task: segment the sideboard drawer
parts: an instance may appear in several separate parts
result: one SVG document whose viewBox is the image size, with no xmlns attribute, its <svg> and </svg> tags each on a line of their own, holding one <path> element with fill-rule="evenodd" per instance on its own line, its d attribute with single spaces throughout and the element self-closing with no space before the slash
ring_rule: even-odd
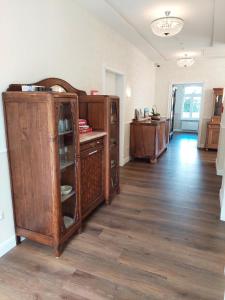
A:
<svg viewBox="0 0 225 300">
<path fill-rule="evenodd" d="M 95 148 L 101 146 L 103 147 L 104 143 L 104 142 L 103 138 L 100 138 L 93 141 L 90 141 L 82 143 L 80 146 L 80 148 L 81 152 L 89 149 Z"/>
</svg>

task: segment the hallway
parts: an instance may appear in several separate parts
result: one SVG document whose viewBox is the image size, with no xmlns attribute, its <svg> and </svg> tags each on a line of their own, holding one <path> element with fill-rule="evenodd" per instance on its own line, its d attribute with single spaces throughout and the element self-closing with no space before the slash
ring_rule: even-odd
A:
<svg viewBox="0 0 225 300">
<path fill-rule="evenodd" d="M 158 164 L 152 165 L 142 161 L 134 161 L 127 164 L 121 171 L 121 194 L 116 197 L 110 208 L 103 205 L 87 222 L 82 234 L 75 237 L 68 246 L 60 259 L 55 259 L 50 248 L 26 240 L 20 245 L 0 260 L 0 300 L 50 299 L 103 300 L 109 299 L 132 300 L 179 300 L 183 299 L 194 300 L 222 300 L 224 293 L 225 229 L 225 224 L 219 221 L 219 190 L 221 183 L 221 178 L 216 176 L 215 163 L 216 153 L 197 150 L 197 139 L 195 135 L 187 134 L 179 134 L 174 136 L 166 153 L 159 159 Z"/>
</svg>

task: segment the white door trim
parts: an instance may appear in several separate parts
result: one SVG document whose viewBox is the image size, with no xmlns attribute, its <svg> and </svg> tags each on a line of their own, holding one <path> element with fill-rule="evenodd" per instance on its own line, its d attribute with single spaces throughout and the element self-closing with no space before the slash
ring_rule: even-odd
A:
<svg viewBox="0 0 225 300">
<path fill-rule="evenodd" d="M 172 89 L 173 85 L 186 84 L 201 84 L 203 88 L 202 91 L 202 96 L 200 108 L 199 126 L 198 131 L 198 147 L 200 148 L 202 147 L 201 142 L 201 135 L 203 123 L 203 111 L 205 92 L 205 82 L 201 80 L 197 81 L 185 80 L 187 81 L 178 81 L 174 82 L 170 81 L 169 86 L 169 92 L 168 103 L 168 107 L 167 116 L 169 117 L 170 112 L 171 108 L 171 103 Z"/>
</svg>

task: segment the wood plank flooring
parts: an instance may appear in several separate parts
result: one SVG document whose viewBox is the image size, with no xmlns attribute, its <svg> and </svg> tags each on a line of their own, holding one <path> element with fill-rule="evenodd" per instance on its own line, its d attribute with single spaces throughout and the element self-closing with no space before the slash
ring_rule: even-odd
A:
<svg viewBox="0 0 225 300">
<path fill-rule="evenodd" d="M 152 165 L 142 161 L 131 162 L 121 169 L 121 194 L 117 196 L 110 207 L 103 206 L 98 209 L 86 223 L 83 233 L 75 237 L 69 244 L 60 259 L 55 259 L 50 248 L 26 240 L 22 244 L 0 259 L 0 300 L 7 300 L 53 299 L 100 300 L 115 299 L 122 300 L 178 300 L 182 299 L 191 300 L 222 300 L 224 293 L 225 231 L 225 224 L 219 221 L 219 190 L 221 183 L 221 178 L 216 176 L 215 164 L 216 152 L 197 151 L 196 136 L 180 134 L 173 139 L 168 150 L 159 160 L 158 164 Z"/>
</svg>

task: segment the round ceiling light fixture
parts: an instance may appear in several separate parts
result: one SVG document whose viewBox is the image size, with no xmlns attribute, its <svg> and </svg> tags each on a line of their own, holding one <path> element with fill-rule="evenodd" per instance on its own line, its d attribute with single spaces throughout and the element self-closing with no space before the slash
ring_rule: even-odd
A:
<svg viewBox="0 0 225 300">
<path fill-rule="evenodd" d="M 155 20 L 153 20 L 151 24 L 151 28 L 154 34 L 161 37 L 168 37 L 173 36 L 179 33 L 183 28 L 184 24 L 184 20 L 180 18 L 176 17 L 171 17 L 170 14 L 171 13 L 170 11 L 166 11 L 165 13 L 165 17 L 159 18 Z"/>
<path fill-rule="evenodd" d="M 177 60 L 177 64 L 180 68 L 181 67 L 185 68 L 190 67 L 195 63 L 195 59 L 192 57 L 188 57 L 186 53 L 185 57 L 181 58 Z"/>
</svg>

